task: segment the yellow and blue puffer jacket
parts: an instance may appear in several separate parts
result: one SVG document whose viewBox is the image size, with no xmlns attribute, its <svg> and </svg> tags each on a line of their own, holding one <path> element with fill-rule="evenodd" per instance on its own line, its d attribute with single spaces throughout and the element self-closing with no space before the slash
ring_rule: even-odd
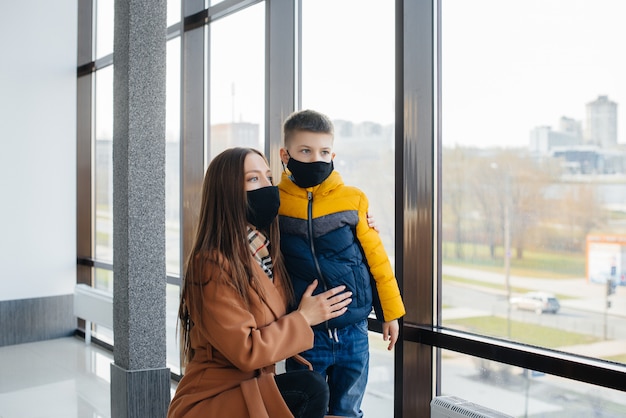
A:
<svg viewBox="0 0 626 418">
<path fill-rule="evenodd" d="M 383 318 L 377 311 L 378 320 L 389 321 L 403 317 L 405 311 L 396 278 L 378 232 L 368 226 L 367 220 L 368 200 L 364 193 L 356 187 L 345 186 L 339 172 L 333 171 L 328 178 L 319 185 L 304 189 L 297 186 L 285 171 L 278 186 L 280 193 L 280 216 L 281 248 L 287 269 L 293 284 L 296 300 L 300 300 L 307 286 L 316 278 L 320 281 L 315 294 L 343 284 L 353 293 L 351 302 L 346 313 L 317 327 L 342 328 L 368 318 L 376 298 L 380 300 Z M 372 277 L 376 288 L 372 290 Z"/>
</svg>

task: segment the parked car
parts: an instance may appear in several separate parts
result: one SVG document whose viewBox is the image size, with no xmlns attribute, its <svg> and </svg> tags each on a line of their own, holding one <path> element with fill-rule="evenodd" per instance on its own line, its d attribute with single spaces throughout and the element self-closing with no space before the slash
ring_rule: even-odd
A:
<svg viewBox="0 0 626 418">
<path fill-rule="evenodd" d="M 549 312 L 555 314 L 560 310 L 560 304 L 557 298 L 552 294 L 544 292 L 529 292 L 523 295 L 512 297 L 510 301 L 511 306 L 516 309 L 533 311 L 538 314 Z"/>
</svg>

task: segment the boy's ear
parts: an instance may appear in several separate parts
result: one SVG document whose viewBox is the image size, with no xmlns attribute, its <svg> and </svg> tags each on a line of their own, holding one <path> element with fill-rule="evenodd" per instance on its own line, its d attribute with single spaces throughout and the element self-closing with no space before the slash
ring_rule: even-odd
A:
<svg viewBox="0 0 626 418">
<path fill-rule="evenodd" d="M 287 152 L 286 148 L 281 148 L 279 151 L 280 158 L 283 163 L 286 164 L 287 164 L 290 157 L 289 156 Z"/>
</svg>

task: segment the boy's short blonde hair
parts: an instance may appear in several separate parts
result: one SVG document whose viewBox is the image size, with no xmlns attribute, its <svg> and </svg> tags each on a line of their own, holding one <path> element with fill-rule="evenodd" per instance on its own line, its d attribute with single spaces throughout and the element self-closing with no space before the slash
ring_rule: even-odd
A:
<svg viewBox="0 0 626 418">
<path fill-rule="evenodd" d="M 283 138 L 285 146 L 287 145 L 293 134 L 298 131 L 304 131 L 329 134 L 334 136 L 334 127 L 332 121 L 325 115 L 319 112 L 308 109 L 292 113 L 285 121 L 283 125 Z"/>
</svg>

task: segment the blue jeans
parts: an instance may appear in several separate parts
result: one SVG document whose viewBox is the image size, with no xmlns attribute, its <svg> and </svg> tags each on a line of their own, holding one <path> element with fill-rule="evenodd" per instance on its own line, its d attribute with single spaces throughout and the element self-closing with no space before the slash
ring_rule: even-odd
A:
<svg viewBox="0 0 626 418">
<path fill-rule="evenodd" d="M 314 347 L 300 354 L 311 363 L 314 370 L 326 377 L 330 391 L 330 396 L 328 414 L 333 415 L 352 417 L 362 417 L 363 413 L 360 408 L 363 398 L 368 378 L 369 358 L 369 349 L 367 319 L 358 323 L 336 330 L 336 340 L 335 336 L 335 330 L 331 330 L 332 338 L 327 330 L 314 330 Z M 306 367 L 289 358 L 286 362 L 286 371 L 302 369 Z"/>
</svg>

